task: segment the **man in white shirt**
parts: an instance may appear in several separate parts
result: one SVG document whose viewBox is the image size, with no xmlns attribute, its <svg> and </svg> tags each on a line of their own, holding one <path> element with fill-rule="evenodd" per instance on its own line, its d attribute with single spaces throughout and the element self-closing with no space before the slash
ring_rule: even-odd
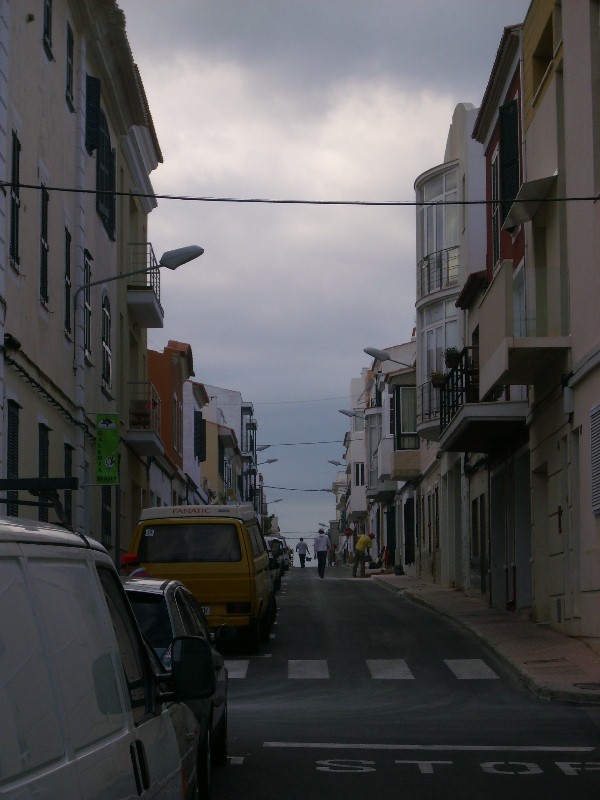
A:
<svg viewBox="0 0 600 800">
<path fill-rule="evenodd" d="M 296 550 L 299 555 L 300 564 L 301 568 L 305 568 L 305 562 L 307 554 L 308 554 L 309 548 L 307 544 L 303 539 L 303 537 L 300 537 L 300 540 L 296 546 Z"/>
<path fill-rule="evenodd" d="M 320 578 L 324 578 L 327 559 L 327 554 L 331 544 L 329 537 L 322 529 L 320 529 L 314 540 L 314 554 L 318 564 L 318 573 Z"/>
</svg>

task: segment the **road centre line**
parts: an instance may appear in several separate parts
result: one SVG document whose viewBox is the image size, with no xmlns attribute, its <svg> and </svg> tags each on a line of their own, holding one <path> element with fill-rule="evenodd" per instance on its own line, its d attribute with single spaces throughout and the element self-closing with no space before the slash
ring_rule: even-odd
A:
<svg viewBox="0 0 600 800">
<path fill-rule="evenodd" d="M 446 745 L 396 744 L 334 743 L 300 742 L 264 742 L 262 747 L 273 748 L 281 748 L 351 750 L 419 751 L 472 752 L 546 752 L 550 753 L 577 752 L 593 752 L 596 748 L 592 746 L 557 746 L 529 745 L 525 746 L 515 745 Z"/>
</svg>

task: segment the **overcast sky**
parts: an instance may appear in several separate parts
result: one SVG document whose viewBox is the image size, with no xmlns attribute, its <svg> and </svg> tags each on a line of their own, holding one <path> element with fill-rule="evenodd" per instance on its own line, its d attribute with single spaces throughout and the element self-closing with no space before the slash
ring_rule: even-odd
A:
<svg viewBox="0 0 600 800">
<path fill-rule="evenodd" d="M 212 198 L 326 201 L 413 201 L 415 177 L 442 161 L 453 110 L 458 102 L 480 104 L 504 27 L 523 21 L 530 0 L 190 0 L 117 0 L 126 15 L 128 38 L 143 81 L 165 162 L 150 176 L 157 194 Z M 149 217 L 149 238 L 157 254 L 182 245 L 199 244 L 206 249 L 202 258 L 169 275 L 162 273 L 161 299 L 165 312 L 165 328 L 149 331 L 149 346 L 160 351 L 170 339 L 191 343 L 197 381 L 237 390 L 254 406 L 260 444 L 272 444 L 260 457 L 279 459 L 262 470 L 270 501 L 283 498 L 268 510 L 278 515 L 282 530 L 295 536 L 313 534 L 320 523 L 335 518 L 333 495 L 327 492 L 337 472 L 328 459 L 343 460 L 342 439 L 350 421 L 337 410 L 349 406 L 349 381 L 372 363 L 363 347 L 385 348 L 409 340 L 415 323 L 415 208 L 355 206 L 249 204 L 164 199 Z"/>
</svg>

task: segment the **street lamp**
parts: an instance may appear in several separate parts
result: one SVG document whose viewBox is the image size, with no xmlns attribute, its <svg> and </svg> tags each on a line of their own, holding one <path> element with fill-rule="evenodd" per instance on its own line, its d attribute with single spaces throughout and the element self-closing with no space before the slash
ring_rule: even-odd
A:
<svg viewBox="0 0 600 800">
<path fill-rule="evenodd" d="M 273 459 L 269 459 L 264 462 L 260 462 L 255 466 L 260 466 L 262 465 L 274 463 L 278 461 L 278 459 L 276 458 L 271 458 Z"/>
<path fill-rule="evenodd" d="M 130 272 L 117 274 L 83 284 L 76 289 L 73 295 L 73 318 L 74 322 L 73 333 L 73 371 L 77 372 L 76 355 L 76 335 L 77 327 L 76 322 L 77 300 L 80 293 L 92 287 L 122 279 L 134 275 L 148 273 L 157 269 L 156 265 L 136 270 Z M 199 257 L 204 253 L 204 249 L 196 245 L 191 245 L 164 252 L 158 263 L 158 267 L 163 267 L 174 270 L 186 263 Z"/>
<path fill-rule="evenodd" d="M 265 444 L 257 446 L 256 446 L 255 450 L 258 452 L 261 452 L 267 449 L 272 445 L 269 444 Z"/>
<path fill-rule="evenodd" d="M 361 414 L 350 409 L 339 409 L 338 412 L 346 416 L 351 417 L 364 418 L 364 415 Z"/>
<path fill-rule="evenodd" d="M 341 462 L 337 460 L 328 460 L 328 463 L 338 466 L 344 466 L 343 462 Z"/>
<path fill-rule="evenodd" d="M 388 351 L 370 347 L 362 349 L 366 354 L 382 362 L 389 361 L 399 364 L 406 367 L 410 367 L 415 366 L 397 360 L 391 357 Z"/>
</svg>

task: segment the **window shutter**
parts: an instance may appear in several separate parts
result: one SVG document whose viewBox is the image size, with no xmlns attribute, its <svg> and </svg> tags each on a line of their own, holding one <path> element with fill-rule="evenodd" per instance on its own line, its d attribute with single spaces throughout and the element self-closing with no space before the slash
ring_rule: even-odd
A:
<svg viewBox="0 0 600 800">
<path fill-rule="evenodd" d="M 19 405 L 10 399 L 7 404 L 7 459 L 6 478 L 19 478 Z M 17 516 L 19 512 L 17 491 L 8 491 L 7 496 L 8 502 L 6 508 L 7 515 L 12 516 Z"/>
<path fill-rule="evenodd" d="M 499 108 L 499 136 L 500 176 L 500 191 L 502 203 L 502 221 L 504 221 L 519 190 L 520 184 L 519 159 L 519 129 L 517 100 Z"/>
<path fill-rule="evenodd" d="M 194 411 L 194 455 L 197 460 L 201 462 L 206 461 L 206 422 L 203 417 L 202 412 L 198 411 Z"/>
<path fill-rule="evenodd" d="M 100 80 L 87 74 L 86 79 L 86 121 L 85 144 L 87 150 L 90 154 L 98 148 L 99 130 L 100 100 Z"/>
<path fill-rule="evenodd" d="M 595 515 L 600 515 L 600 406 L 596 406 L 590 413 L 590 432 L 591 454 L 591 470 L 592 492 L 592 510 Z"/>
</svg>

